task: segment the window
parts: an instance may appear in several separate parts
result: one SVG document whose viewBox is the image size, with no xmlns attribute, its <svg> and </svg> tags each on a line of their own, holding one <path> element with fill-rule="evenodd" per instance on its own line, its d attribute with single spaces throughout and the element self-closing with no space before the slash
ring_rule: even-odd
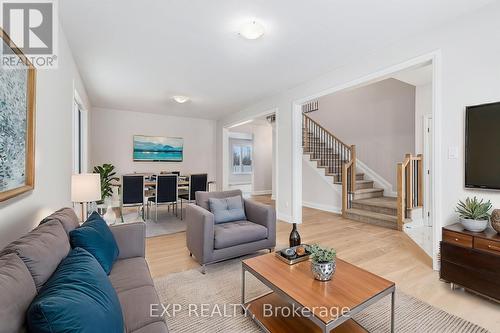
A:
<svg viewBox="0 0 500 333">
<path fill-rule="evenodd" d="M 245 174 L 252 173 L 252 146 L 248 145 L 233 145 L 233 164 L 232 162 L 233 169 L 233 174 Z"/>
<path fill-rule="evenodd" d="M 73 107 L 73 173 L 83 173 L 87 172 L 87 113 L 83 108 L 78 95 L 75 90 L 75 95 Z"/>
</svg>

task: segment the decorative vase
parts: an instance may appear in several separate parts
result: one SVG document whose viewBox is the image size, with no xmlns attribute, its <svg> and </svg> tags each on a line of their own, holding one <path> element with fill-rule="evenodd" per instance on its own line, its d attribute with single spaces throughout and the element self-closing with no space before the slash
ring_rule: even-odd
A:
<svg viewBox="0 0 500 333">
<path fill-rule="evenodd" d="M 490 218 L 491 224 L 494 230 L 498 232 L 496 233 L 500 233 L 500 209 L 494 209 Z"/>
<path fill-rule="evenodd" d="M 335 272 L 336 267 L 336 263 L 335 259 L 331 262 L 318 262 L 312 261 L 311 265 L 311 269 L 314 277 L 317 280 L 322 281 L 322 282 L 331 280 L 332 277 Z"/>
<path fill-rule="evenodd" d="M 110 198 L 106 198 L 104 202 L 104 206 L 106 207 L 105 214 L 103 215 L 102 216 L 108 225 L 112 225 L 116 223 L 116 215 L 113 210 L 112 207 L 112 199 Z"/>
<path fill-rule="evenodd" d="M 301 239 L 297 229 L 297 224 L 295 223 L 293 223 L 293 227 L 289 237 L 289 241 L 290 247 L 292 247 L 297 246 L 301 244 Z"/>
<path fill-rule="evenodd" d="M 462 218 L 461 221 L 462 226 L 467 230 L 473 232 L 481 232 L 485 230 L 488 226 L 488 220 L 480 220 L 466 219 Z"/>
</svg>

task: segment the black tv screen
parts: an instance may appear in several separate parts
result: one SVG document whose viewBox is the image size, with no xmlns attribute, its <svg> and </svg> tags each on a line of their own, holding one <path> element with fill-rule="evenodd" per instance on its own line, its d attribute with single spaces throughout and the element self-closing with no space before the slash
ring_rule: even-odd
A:
<svg viewBox="0 0 500 333">
<path fill-rule="evenodd" d="M 466 107 L 466 128 L 465 157 L 465 186 L 472 188 L 500 189 L 500 102 Z"/>
</svg>

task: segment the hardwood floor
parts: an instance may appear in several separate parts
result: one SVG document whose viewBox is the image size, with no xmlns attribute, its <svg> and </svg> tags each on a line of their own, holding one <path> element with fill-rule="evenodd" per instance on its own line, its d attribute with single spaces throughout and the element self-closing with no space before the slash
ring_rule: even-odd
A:
<svg viewBox="0 0 500 333">
<path fill-rule="evenodd" d="M 336 248 L 339 257 L 396 283 L 397 289 L 453 314 L 485 327 L 492 332 L 500 332 L 500 304 L 496 303 L 462 290 L 451 290 L 449 284 L 440 281 L 438 272 L 432 271 L 430 258 L 402 232 L 345 219 L 335 214 L 304 207 L 303 214 L 304 223 L 298 227 L 303 243 L 318 243 Z M 190 256 L 185 244 L 185 232 L 172 235 L 159 236 L 147 239 L 146 255 L 153 277 L 160 277 L 172 273 L 200 267 Z M 286 246 L 291 228 L 290 224 L 278 221 L 277 230 L 277 248 Z M 256 201 L 273 204 L 269 196 L 255 196 Z"/>
</svg>

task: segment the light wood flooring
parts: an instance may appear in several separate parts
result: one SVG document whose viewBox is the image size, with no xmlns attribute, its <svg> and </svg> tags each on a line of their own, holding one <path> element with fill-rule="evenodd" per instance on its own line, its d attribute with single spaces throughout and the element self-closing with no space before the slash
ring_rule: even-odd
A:
<svg viewBox="0 0 500 333">
<path fill-rule="evenodd" d="M 398 231 L 345 219 L 336 214 L 305 208 L 303 212 L 303 223 L 298 227 L 303 243 L 317 243 L 333 247 L 337 250 L 338 257 L 395 282 L 398 289 L 437 307 L 487 328 L 492 332 L 500 332 L 500 304 L 496 303 L 462 290 L 450 290 L 450 285 L 440 281 L 438 273 L 432 270 L 430 258 L 405 234 Z M 185 232 L 171 235 L 160 236 L 147 239 L 146 255 L 153 277 L 161 277 L 170 273 L 188 270 L 199 266 L 190 256 L 185 244 Z M 291 225 L 283 222 L 277 222 L 277 247 L 286 247 Z M 273 203 L 269 196 L 257 196 L 253 199 L 269 204 Z"/>
</svg>

